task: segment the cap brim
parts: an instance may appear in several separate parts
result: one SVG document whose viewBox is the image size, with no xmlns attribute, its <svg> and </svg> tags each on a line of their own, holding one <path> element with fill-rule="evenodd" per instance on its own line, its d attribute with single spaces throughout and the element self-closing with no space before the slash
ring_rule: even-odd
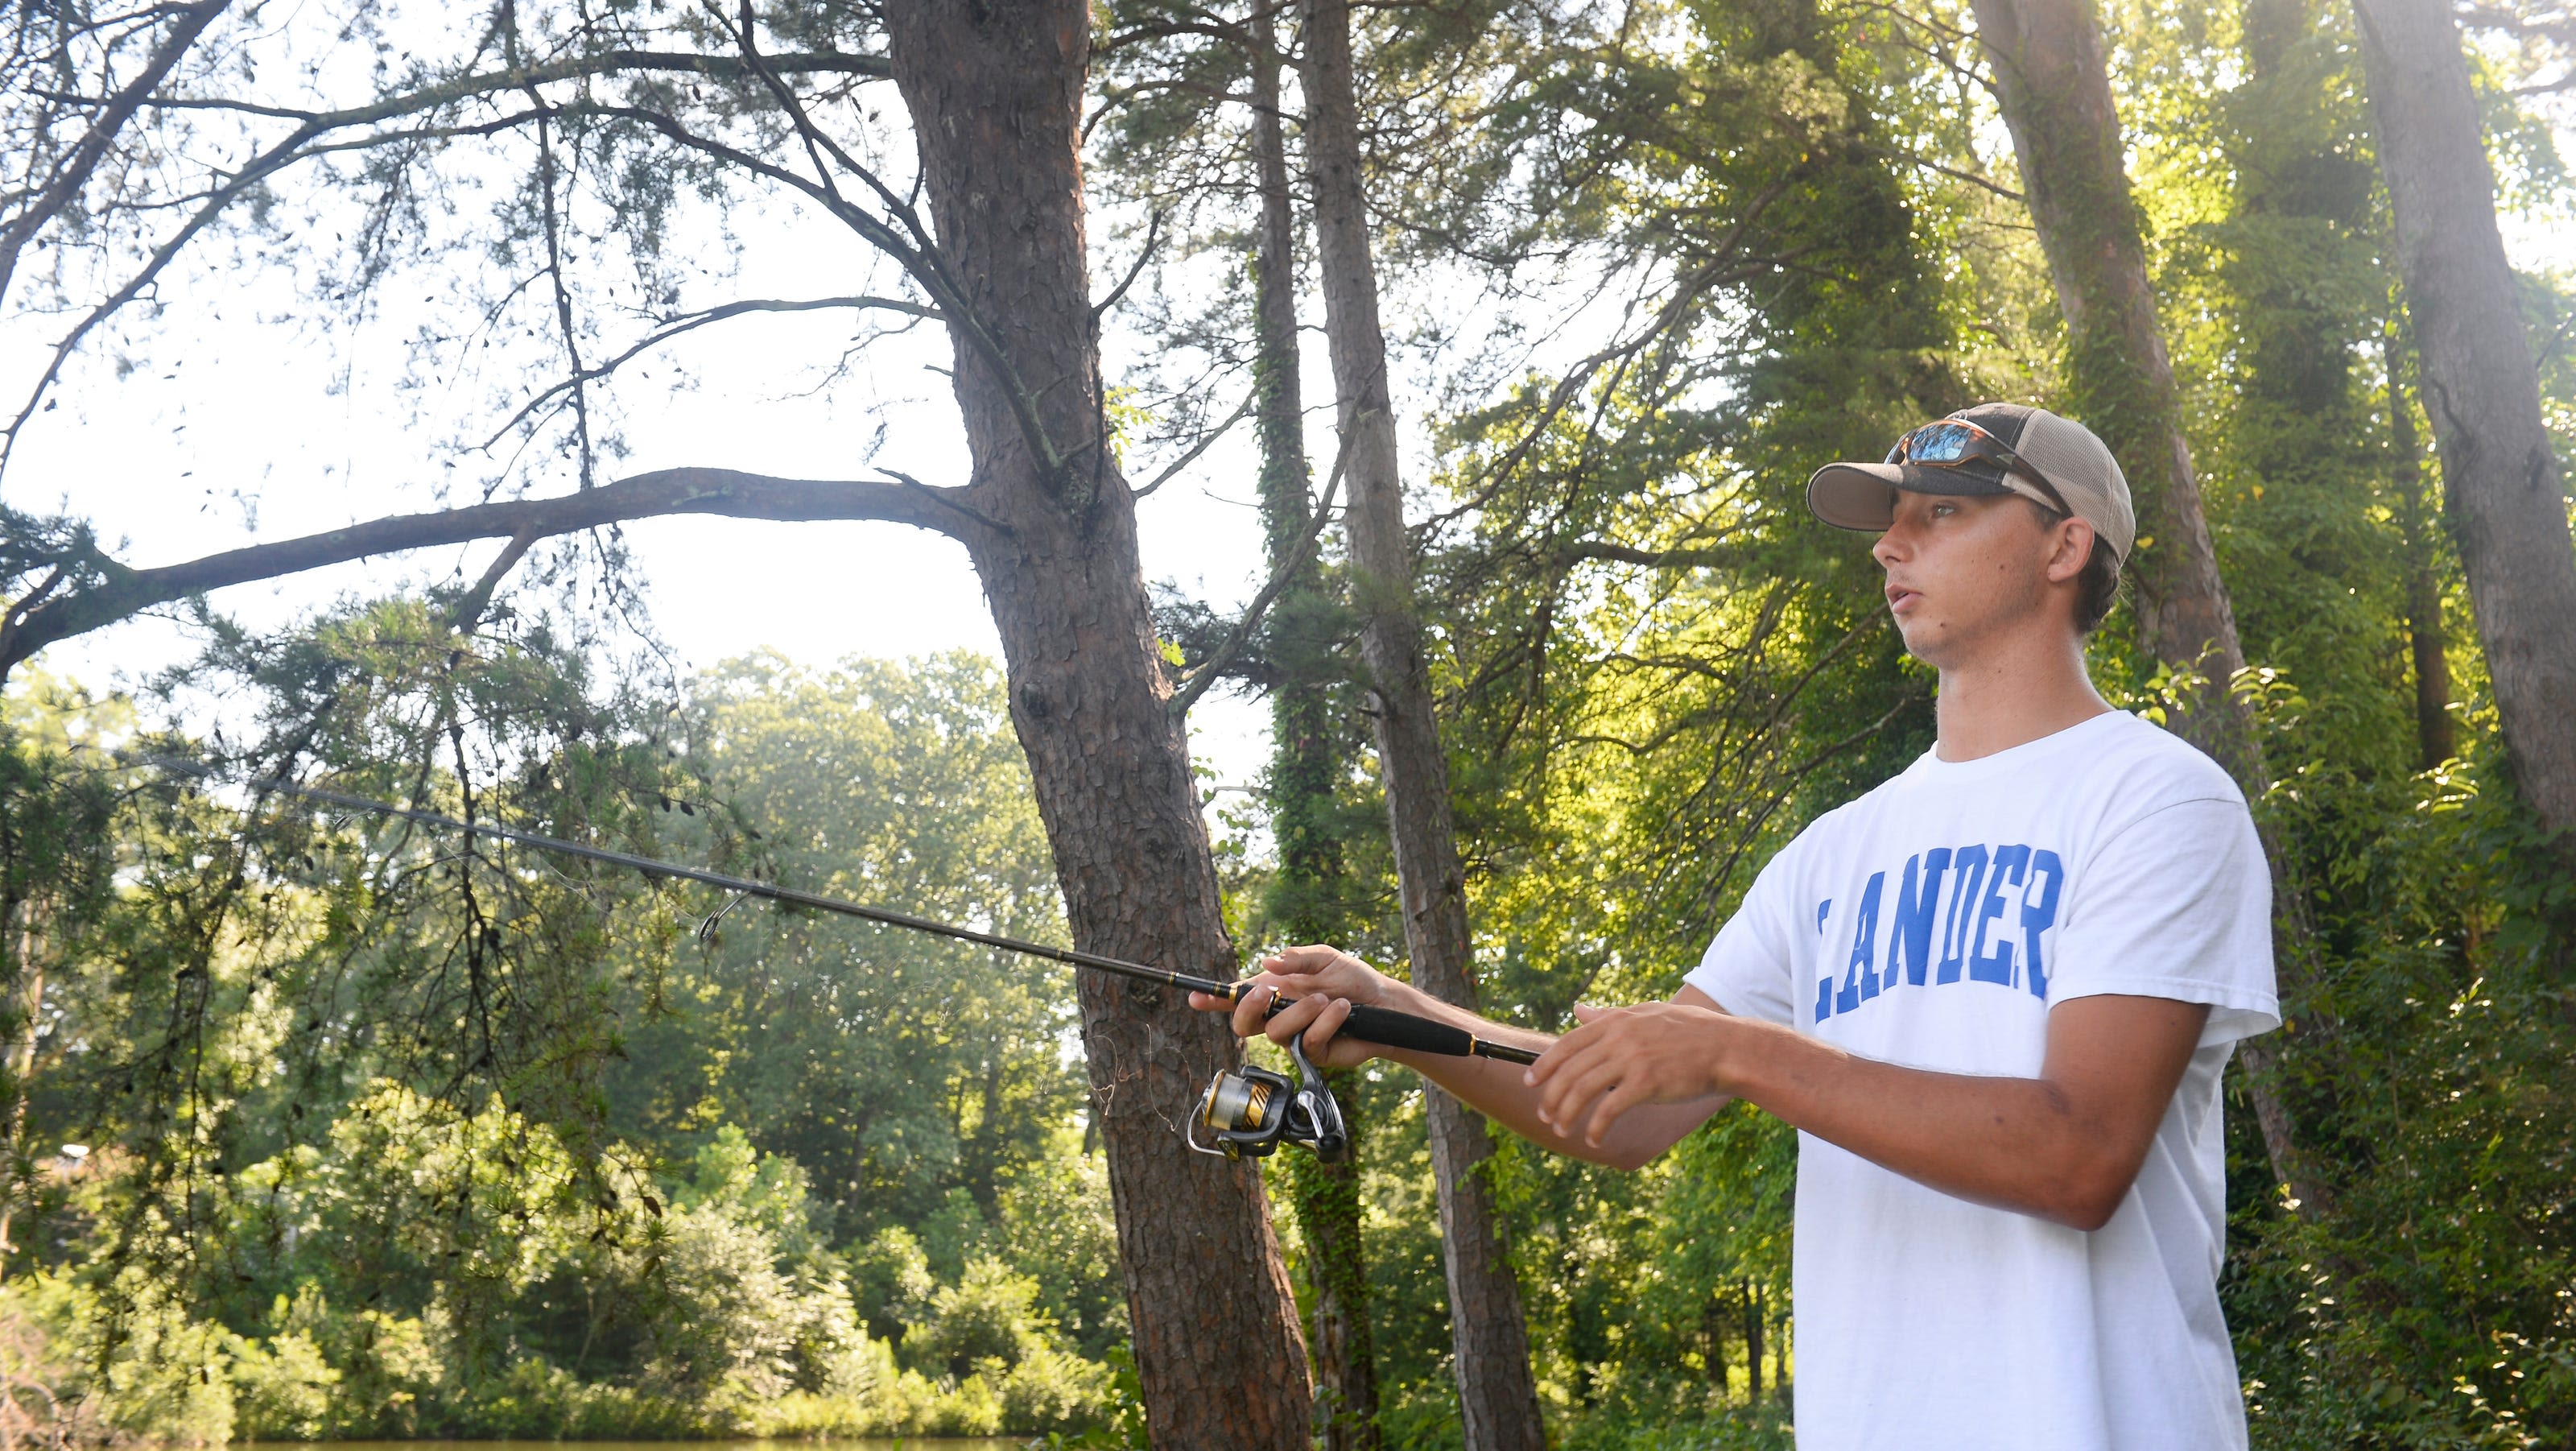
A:
<svg viewBox="0 0 2576 1451">
<path fill-rule="evenodd" d="M 1972 466 L 1965 468 L 1928 468 L 1907 464 L 1833 463 L 1818 470 L 1808 482 L 1807 499 L 1811 512 L 1828 524 L 1848 530 L 1882 532 L 1893 524 L 1896 491 L 1960 496 L 1986 496 L 2018 493 L 2002 479 L 2001 471 Z"/>
</svg>

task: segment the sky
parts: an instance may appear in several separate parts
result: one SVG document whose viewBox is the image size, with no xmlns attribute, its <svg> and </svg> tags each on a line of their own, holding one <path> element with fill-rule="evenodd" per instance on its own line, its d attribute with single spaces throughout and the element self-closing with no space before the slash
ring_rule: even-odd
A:
<svg viewBox="0 0 2576 1451">
<path fill-rule="evenodd" d="M 149 330 L 77 363 L 12 460 L 0 497 L 25 510 L 65 509 L 91 519 L 117 559 L 147 567 L 433 505 L 447 455 L 440 423 L 489 413 L 439 395 L 441 382 L 399 387 L 399 348 L 428 312 L 396 303 L 359 328 L 284 319 L 298 308 L 285 277 L 213 264 L 168 291 L 170 310 Z M 742 317 L 646 357 L 619 387 L 627 456 L 601 470 L 603 480 L 688 463 L 807 478 L 870 478 L 886 467 L 935 483 L 963 481 L 966 446 L 946 377 L 948 342 L 935 328 L 871 343 L 842 378 L 824 378 L 854 334 L 847 313 Z M 999 658 L 999 639 L 964 548 L 944 537 L 882 522 L 795 523 L 688 517 L 635 521 L 624 532 L 655 630 L 686 672 L 762 648 L 815 668 L 852 656 L 902 658 L 964 648 Z M 1262 554 L 1246 426 L 1137 506 L 1145 573 L 1225 608 L 1253 596 Z M 481 572 L 500 540 L 352 563 L 216 592 L 216 607 L 253 627 L 279 626 L 338 599 Z M 167 615 L 130 621 L 49 647 L 34 663 L 97 689 L 124 689 L 195 654 L 197 639 Z M 851 243 L 799 218 L 739 219 L 765 239 L 746 253 L 730 295 L 787 297 L 840 290 L 812 279 L 849 275 Z M 1221 788 L 1251 784 L 1264 756 L 1267 706 L 1219 690 L 1193 708 L 1193 752 Z M 47 331 L 22 320 L 0 331 L 0 380 L 11 398 L 40 364 Z M 532 495 L 569 491 L 573 473 L 564 466 Z M 1130 471 L 1140 481 L 1160 469 L 1148 453 Z"/>
</svg>

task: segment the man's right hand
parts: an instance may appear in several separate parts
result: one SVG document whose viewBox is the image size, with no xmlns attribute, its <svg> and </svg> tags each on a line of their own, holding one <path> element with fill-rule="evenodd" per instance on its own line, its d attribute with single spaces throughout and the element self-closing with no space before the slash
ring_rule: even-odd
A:
<svg viewBox="0 0 2576 1451">
<path fill-rule="evenodd" d="M 1636 1168 L 1662 1152 L 1724 1103 L 1715 1094 L 1681 1102 L 1646 1102 L 1623 1114 L 1599 1144 L 1560 1129 L 1540 1116 L 1541 1089 L 1533 1085 L 1520 1065 L 1481 1057 L 1456 1057 L 1396 1049 L 1338 1036 L 1354 1005 L 1381 1007 L 1442 1021 L 1487 1038 L 1541 1051 L 1552 1042 L 1545 1035 L 1483 1021 L 1330 946 L 1305 946 L 1266 958 L 1239 1001 L 1192 993 L 1191 1006 L 1207 1012 L 1230 1011 L 1232 1028 L 1245 1039 L 1260 1033 L 1283 1045 L 1302 1034 L 1308 1056 L 1321 1067 L 1345 1068 L 1379 1058 L 1408 1065 L 1459 1099 L 1542 1146 L 1597 1162 Z M 1684 987 L 1678 999 L 1689 1007 L 1715 1008 L 1697 989 Z M 1271 1002 L 1283 996 L 1295 1001 L 1275 1016 L 1267 1016 Z M 1568 1125 L 1581 1122 L 1581 1105 L 1567 1106 Z"/>
<path fill-rule="evenodd" d="M 1283 1046 L 1302 1032 L 1308 1057 L 1324 1068 L 1352 1067 L 1381 1055 L 1376 1045 L 1336 1037 L 1355 1003 L 1420 1011 L 1410 999 L 1411 990 L 1354 957 L 1330 946 L 1314 945 L 1287 949 L 1261 961 L 1261 971 L 1235 1002 L 1194 991 L 1190 996 L 1191 1007 L 1204 1011 L 1230 1011 L 1232 1028 L 1243 1038 L 1262 1035 Z M 1273 1017 L 1268 1014 L 1273 999 L 1284 996 L 1296 1000 Z"/>
</svg>

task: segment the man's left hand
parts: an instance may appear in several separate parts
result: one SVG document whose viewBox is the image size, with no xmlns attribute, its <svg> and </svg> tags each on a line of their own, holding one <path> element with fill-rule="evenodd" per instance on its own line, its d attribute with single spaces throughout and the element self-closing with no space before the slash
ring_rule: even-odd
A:
<svg viewBox="0 0 2576 1451">
<path fill-rule="evenodd" d="M 1741 1024 L 1721 1011 L 1674 1002 L 1650 1002 L 1623 1008 L 1575 1007 L 1580 1026 L 1555 1042 L 1528 1071 L 1526 1081 L 1541 1089 L 1539 1114 L 1557 1133 L 1597 1148 L 1621 1115 L 1643 1104 L 1681 1102 L 1726 1092 L 1719 1074 L 1727 1032 Z"/>
</svg>

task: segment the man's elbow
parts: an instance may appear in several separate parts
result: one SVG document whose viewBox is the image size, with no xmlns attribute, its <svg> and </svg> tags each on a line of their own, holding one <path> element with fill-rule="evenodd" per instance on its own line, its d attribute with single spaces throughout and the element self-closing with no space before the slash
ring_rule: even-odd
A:
<svg viewBox="0 0 2576 1451">
<path fill-rule="evenodd" d="M 2122 1199 L 2095 1196 L 2081 1200 L 2071 1205 L 2063 1212 L 2052 1217 L 2069 1227 L 2087 1232 L 2096 1231 L 2106 1226 L 2115 1215 Z"/>
<path fill-rule="evenodd" d="M 2079 1230 L 2090 1232 L 2106 1227 L 2126 1200 L 2140 1166 L 2133 1162 L 2107 1163 L 2097 1162 L 2081 1165 L 2061 1179 L 2043 1217 Z"/>
<path fill-rule="evenodd" d="M 1549 1131 L 1544 1133 L 1524 1133 L 1526 1137 L 1543 1149 L 1584 1162 L 1629 1172 L 1641 1169 L 1661 1155 L 1671 1144 L 1663 1141 L 1643 1141 L 1626 1134 L 1612 1134 L 1605 1143 L 1594 1145 L 1578 1137 Z"/>
<path fill-rule="evenodd" d="M 1532 1138 L 1540 1147 L 1580 1161 L 1614 1169 L 1633 1172 L 1642 1168 L 1661 1154 L 1665 1145 L 1638 1145 L 1617 1140 L 1595 1146 L 1574 1138 L 1550 1136 Z"/>
<path fill-rule="evenodd" d="M 1664 1152 L 1668 1145 L 1610 1145 L 1592 1155 L 1596 1161 L 1608 1167 L 1630 1172 L 1641 1170 Z"/>
</svg>

